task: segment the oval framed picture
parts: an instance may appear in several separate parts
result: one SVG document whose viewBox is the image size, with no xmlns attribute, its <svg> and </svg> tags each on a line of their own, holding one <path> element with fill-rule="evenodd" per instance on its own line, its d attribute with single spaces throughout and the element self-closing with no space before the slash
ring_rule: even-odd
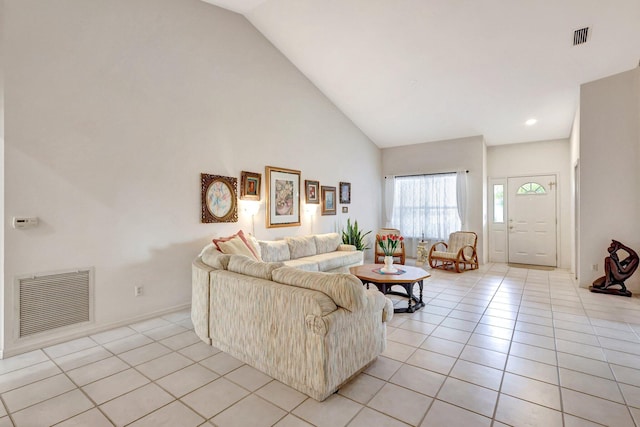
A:
<svg viewBox="0 0 640 427">
<path fill-rule="evenodd" d="M 237 203 L 237 178 L 206 174 L 201 174 L 201 191 L 202 213 L 201 221 L 204 223 L 229 222 L 238 222 Z"/>
</svg>

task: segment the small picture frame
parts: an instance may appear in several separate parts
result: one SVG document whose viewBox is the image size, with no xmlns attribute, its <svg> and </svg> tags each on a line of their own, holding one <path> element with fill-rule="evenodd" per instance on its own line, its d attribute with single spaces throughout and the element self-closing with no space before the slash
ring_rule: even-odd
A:
<svg viewBox="0 0 640 427">
<path fill-rule="evenodd" d="M 201 223 L 208 223 L 233 222 L 238 222 L 237 189 L 237 178 L 201 173 Z"/>
<path fill-rule="evenodd" d="M 348 213 L 348 208 L 347 206 L 343 206 L 342 209 L 342 213 Z"/>
<path fill-rule="evenodd" d="M 261 198 L 261 174 L 252 172 L 242 171 L 241 174 L 241 180 L 240 199 L 245 200 L 252 200 L 259 201 Z"/>
<path fill-rule="evenodd" d="M 351 183 L 344 182 L 340 182 L 339 184 L 340 194 L 340 203 L 343 204 L 350 204 L 351 200 Z"/>
<path fill-rule="evenodd" d="M 300 199 L 301 171 L 277 167 L 265 166 L 266 192 L 266 228 L 300 226 Z"/>
<path fill-rule="evenodd" d="M 320 204 L 320 187 L 318 181 L 310 180 L 305 180 L 305 196 L 306 196 L 305 200 L 307 204 Z"/>
<path fill-rule="evenodd" d="M 336 207 L 337 203 L 336 196 L 336 187 L 328 186 L 321 186 L 321 194 L 322 200 L 321 215 L 336 215 Z"/>
</svg>

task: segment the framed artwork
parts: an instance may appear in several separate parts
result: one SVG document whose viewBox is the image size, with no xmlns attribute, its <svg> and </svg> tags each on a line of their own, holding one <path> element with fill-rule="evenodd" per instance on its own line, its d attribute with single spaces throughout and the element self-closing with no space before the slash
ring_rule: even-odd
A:
<svg viewBox="0 0 640 427">
<path fill-rule="evenodd" d="M 240 198 L 243 200 L 254 200 L 259 201 L 261 197 L 260 193 L 261 185 L 261 174 L 243 171 L 241 173 L 241 181 Z"/>
<path fill-rule="evenodd" d="M 306 196 L 305 200 L 307 204 L 320 204 L 320 192 L 319 181 L 305 180 L 305 196 Z"/>
<path fill-rule="evenodd" d="M 266 184 L 266 194 L 267 198 L 266 207 L 266 228 L 297 226 L 301 225 L 300 218 L 300 179 L 301 171 L 267 166 L 265 168 Z"/>
<path fill-rule="evenodd" d="M 348 213 L 348 208 L 347 206 L 343 206 L 342 209 L 342 213 Z"/>
<path fill-rule="evenodd" d="M 201 223 L 238 222 L 237 201 L 237 178 L 201 173 Z"/>
<path fill-rule="evenodd" d="M 336 215 L 336 187 L 326 186 L 321 186 L 321 192 L 322 202 L 321 215 Z"/>
<path fill-rule="evenodd" d="M 351 184 L 346 182 L 341 182 L 339 183 L 340 195 L 340 203 L 343 204 L 349 204 L 351 201 Z"/>
</svg>

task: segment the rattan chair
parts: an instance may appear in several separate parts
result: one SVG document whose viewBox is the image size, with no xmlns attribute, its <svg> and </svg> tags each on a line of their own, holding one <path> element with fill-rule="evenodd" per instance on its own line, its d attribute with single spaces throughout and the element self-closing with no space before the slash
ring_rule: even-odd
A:
<svg viewBox="0 0 640 427">
<path fill-rule="evenodd" d="M 478 257 L 476 248 L 477 242 L 477 235 L 475 232 L 459 231 L 450 234 L 448 244 L 444 242 L 437 242 L 431 248 L 428 257 L 429 265 L 433 268 L 447 269 L 453 267 L 458 274 L 463 271 L 468 267 L 473 270 L 479 267 Z"/>
<path fill-rule="evenodd" d="M 391 235 L 402 235 L 398 229 L 386 228 L 381 228 L 376 235 L 375 250 L 375 254 L 374 261 L 376 264 L 380 264 L 384 263 L 384 259 L 385 255 L 383 251 L 380 247 L 378 242 L 379 242 L 382 236 Z M 404 242 L 400 241 L 393 255 L 394 257 L 394 263 L 404 265 L 406 259 Z M 398 260 L 396 263 L 396 259 Z"/>
</svg>

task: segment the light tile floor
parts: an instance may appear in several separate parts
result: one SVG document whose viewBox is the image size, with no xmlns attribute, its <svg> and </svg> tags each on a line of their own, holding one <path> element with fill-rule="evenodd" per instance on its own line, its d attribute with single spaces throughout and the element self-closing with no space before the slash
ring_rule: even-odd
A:
<svg viewBox="0 0 640 427">
<path fill-rule="evenodd" d="M 190 426 L 368 426 L 585 426 L 598 425 L 627 426 L 640 425 L 640 299 L 596 294 L 575 287 L 568 272 L 513 268 L 500 264 L 489 264 L 476 271 L 461 274 L 433 271 L 424 288 L 425 308 L 413 314 L 397 314 L 388 326 L 388 349 L 368 369 L 324 402 L 317 402 L 198 340 L 193 331 L 187 310 L 50 347 L 0 361 L 0 426 Z"/>
</svg>

